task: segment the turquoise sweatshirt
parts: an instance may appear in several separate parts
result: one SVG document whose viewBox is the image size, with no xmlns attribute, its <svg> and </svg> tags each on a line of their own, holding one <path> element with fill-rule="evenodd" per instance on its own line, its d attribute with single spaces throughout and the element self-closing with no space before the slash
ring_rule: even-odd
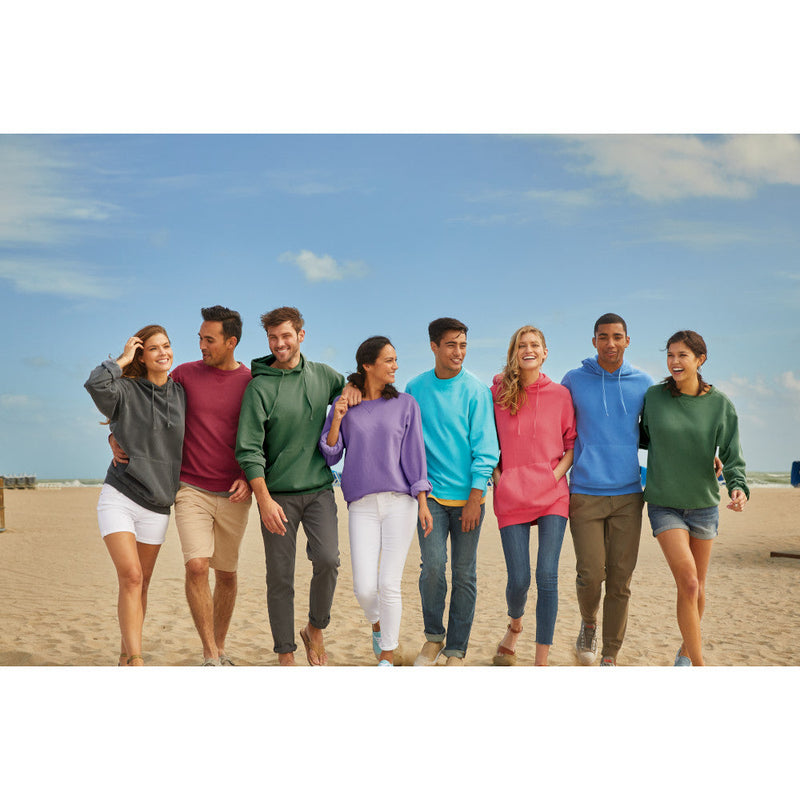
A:
<svg viewBox="0 0 800 800">
<path fill-rule="evenodd" d="M 698 396 L 682 395 L 674 398 L 662 383 L 651 388 L 646 392 L 642 420 L 642 441 L 649 449 L 645 501 L 662 506 L 685 509 L 709 508 L 720 503 L 719 483 L 714 472 L 713 460 L 718 448 L 723 467 L 723 474 L 729 494 L 735 489 L 742 489 L 749 498 L 745 475 L 745 464 L 740 447 L 737 416 L 733 404 L 722 392 L 712 386 L 706 394 Z"/>
<path fill-rule="evenodd" d="M 252 360 L 251 369 L 253 377 L 245 391 L 240 412 L 235 456 L 248 480 L 264 476 L 270 493 L 307 494 L 332 486 L 333 475 L 317 446 L 329 406 L 345 385 L 344 377 L 325 364 L 308 361 L 302 356 L 296 369 L 288 370 L 273 367 L 274 355 Z"/>
<path fill-rule="evenodd" d="M 443 500 L 466 501 L 473 487 L 485 493 L 488 481 L 500 457 L 490 389 L 463 368 L 453 379 L 437 379 L 434 369 L 410 380 L 405 391 L 414 397 L 420 407 L 429 481 L 432 485 L 431 496 Z"/>
</svg>

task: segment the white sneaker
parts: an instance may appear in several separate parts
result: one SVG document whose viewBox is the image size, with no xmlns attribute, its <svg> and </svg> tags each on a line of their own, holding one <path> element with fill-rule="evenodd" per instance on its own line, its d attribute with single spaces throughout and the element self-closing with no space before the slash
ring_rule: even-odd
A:
<svg viewBox="0 0 800 800">
<path fill-rule="evenodd" d="M 596 626 L 587 626 L 582 620 L 580 630 L 575 647 L 577 658 L 581 665 L 590 665 L 595 661 L 596 655 Z"/>
<path fill-rule="evenodd" d="M 444 648 L 444 642 L 436 642 L 426 641 L 414 662 L 414 666 L 433 666 Z"/>
</svg>

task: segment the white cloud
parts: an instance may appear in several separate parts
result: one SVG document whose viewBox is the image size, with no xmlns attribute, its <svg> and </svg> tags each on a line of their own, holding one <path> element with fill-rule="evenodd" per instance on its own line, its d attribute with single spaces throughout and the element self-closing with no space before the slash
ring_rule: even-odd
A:
<svg viewBox="0 0 800 800">
<path fill-rule="evenodd" d="M 267 173 L 267 177 L 273 187 L 285 193 L 303 196 L 310 196 L 338 194 L 355 188 L 350 179 L 344 182 L 330 180 L 316 171 L 309 170 L 304 172 L 272 171 Z"/>
<path fill-rule="evenodd" d="M 786 389 L 795 394 L 800 395 L 800 377 L 796 377 L 792 371 L 784 372 L 780 377 L 781 385 Z"/>
<path fill-rule="evenodd" d="M 368 268 L 363 262 L 355 261 L 346 261 L 341 263 L 328 254 L 318 256 L 308 250 L 302 250 L 298 253 L 285 252 L 278 257 L 281 262 L 295 264 L 303 273 L 308 281 L 312 282 L 329 281 L 336 281 L 352 277 L 362 277 L 367 274 Z"/>
<path fill-rule="evenodd" d="M 5 279 L 11 282 L 17 291 L 25 293 L 58 295 L 70 297 L 93 298 L 113 298 L 120 294 L 119 288 L 108 279 L 95 276 L 81 266 L 69 263 L 48 262 L 27 260 L 0 260 L 0 279 Z"/>
<path fill-rule="evenodd" d="M 116 212 L 117 206 L 91 198 L 73 182 L 69 182 L 68 177 L 77 165 L 60 155 L 49 139 L 1 136 L 0 144 L 0 245 L 18 246 L 22 244 L 46 245 L 60 243 L 84 231 L 86 223 L 106 221 Z"/>
<path fill-rule="evenodd" d="M 611 179 L 629 192 L 650 201 L 667 201 L 693 197 L 724 197 L 738 199 L 750 197 L 763 185 L 785 183 L 800 186 L 800 138 L 793 135 L 744 135 L 717 137 L 703 137 L 684 135 L 615 135 L 569 137 L 569 149 L 584 159 L 583 171 Z"/>
<path fill-rule="evenodd" d="M 0 394 L 0 407 L 4 409 L 25 409 L 40 405 L 39 401 L 35 398 L 26 395 Z"/>
<path fill-rule="evenodd" d="M 719 382 L 719 388 L 727 395 L 732 398 L 756 397 L 761 398 L 772 397 L 775 393 L 774 389 L 761 377 L 753 379 L 736 375 Z"/>
<path fill-rule="evenodd" d="M 715 224 L 706 221 L 680 220 L 665 220 L 657 225 L 652 235 L 639 240 L 646 242 L 665 242 L 684 245 L 693 248 L 703 249 L 756 242 L 764 237 L 739 226 Z"/>
</svg>

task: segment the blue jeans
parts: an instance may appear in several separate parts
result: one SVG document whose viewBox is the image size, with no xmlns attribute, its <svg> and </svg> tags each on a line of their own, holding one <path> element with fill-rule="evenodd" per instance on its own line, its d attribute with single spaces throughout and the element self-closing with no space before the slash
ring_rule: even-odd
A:
<svg viewBox="0 0 800 800">
<path fill-rule="evenodd" d="M 463 658 L 466 652 L 474 615 L 477 591 L 477 551 L 480 529 L 485 513 L 485 505 L 481 505 L 479 523 L 472 531 L 466 532 L 461 531 L 461 507 L 450 507 L 439 504 L 432 498 L 427 502 L 433 519 L 433 529 L 426 538 L 418 524 L 417 528 L 421 554 L 421 571 L 419 584 L 426 640 L 436 642 L 447 641 L 443 652 L 446 657 L 455 656 Z M 446 571 L 448 534 L 451 542 L 451 579 L 452 583 L 447 630 L 443 624 L 447 588 Z"/>
<path fill-rule="evenodd" d="M 536 569 L 537 601 L 536 606 L 536 644 L 552 645 L 558 606 L 558 572 L 559 560 L 567 519 L 557 515 L 544 515 L 536 521 L 538 528 L 538 547 Z M 516 619 L 523 616 L 531 580 L 530 551 L 530 530 L 532 523 L 522 523 L 499 528 L 508 574 L 506 597 L 509 618 Z"/>
</svg>

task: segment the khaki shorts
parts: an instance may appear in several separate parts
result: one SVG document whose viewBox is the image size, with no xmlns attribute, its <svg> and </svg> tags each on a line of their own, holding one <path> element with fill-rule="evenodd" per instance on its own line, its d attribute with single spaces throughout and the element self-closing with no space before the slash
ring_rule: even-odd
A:
<svg viewBox="0 0 800 800">
<path fill-rule="evenodd" d="M 194 558 L 209 558 L 209 566 L 220 571 L 233 572 L 237 570 L 240 545 L 247 525 L 252 497 L 234 504 L 225 496 L 216 495 L 183 484 L 177 494 L 175 502 L 175 519 L 185 563 Z"/>
</svg>

